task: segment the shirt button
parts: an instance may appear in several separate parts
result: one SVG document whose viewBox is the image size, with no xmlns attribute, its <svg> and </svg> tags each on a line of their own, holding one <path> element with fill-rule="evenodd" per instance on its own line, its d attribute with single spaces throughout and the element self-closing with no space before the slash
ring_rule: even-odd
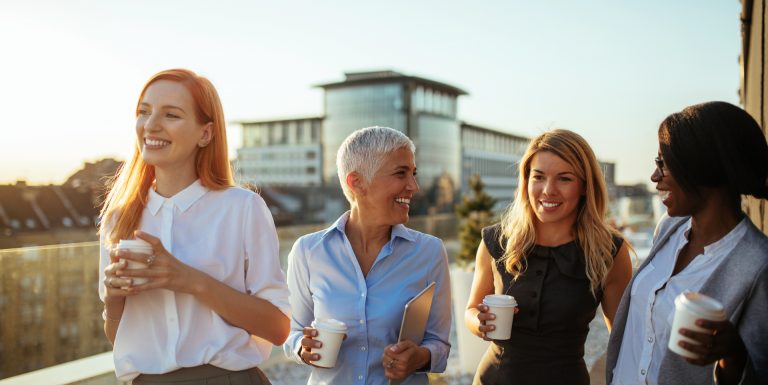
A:
<svg viewBox="0 0 768 385">
<path fill-rule="evenodd" d="M 644 376 L 646 374 L 646 370 L 645 369 L 641 369 L 640 373 Z"/>
<path fill-rule="evenodd" d="M 363 376 L 361 375 L 359 375 L 358 378 L 358 380 L 362 381 L 363 380 Z"/>
<path fill-rule="evenodd" d="M 365 297 L 366 294 L 365 293 L 361 293 L 361 297 Z"/>
<path fill-rule="evenodd" d="M 365 320 L 364 319 L 360 319 L 359 322 L 361 324 L 365 324 Z"/>
<path fill-rule="evenodd" d="M 648 337 L 648 342 L 651 343 L 653 342 L 653 337 Z"/>
<path fill-rule="evenodd" d="M 366 351 L 367 350 L 365 346 L 363 346 L 359 349 L 362 351 Z"/>
</svg>

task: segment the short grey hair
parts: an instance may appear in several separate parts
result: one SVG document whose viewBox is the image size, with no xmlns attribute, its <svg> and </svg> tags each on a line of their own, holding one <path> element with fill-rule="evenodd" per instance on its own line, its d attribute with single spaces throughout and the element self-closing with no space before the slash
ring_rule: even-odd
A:
<svg viewBox="0 0 768 385">
<path fill-rule="evenodd" d="M 349 202 L 353 202 L 353 196 L 346 183 L 346 176 L 351 172 L 358 172 L 366 182 L 371 182 L 376 173 L 380 168 L 385 157 L 391 153 L 405 147 L 415 154 L 415 146 L 409 137 L 401 132 L 391 128 L 374 126 L 356 130 L 347 137 L 338 149 L 336 160 L 337 172 L 343 192 Z"/>
</svg>

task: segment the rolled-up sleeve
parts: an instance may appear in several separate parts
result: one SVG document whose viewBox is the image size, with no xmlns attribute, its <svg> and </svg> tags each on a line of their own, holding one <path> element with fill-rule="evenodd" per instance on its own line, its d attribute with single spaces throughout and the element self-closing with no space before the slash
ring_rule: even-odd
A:
<svg viewBox="0 0 768 385">
<path fill-rule="evenodd" d="M 248 293 L 268 301 L 275 306 L 288 317 L 292 316 L 288 298 L 289 292 L 284 273 L 280 265 L 278 250 L 279 246 L 276 229 L 270 212 L 266 204 L 260 196 L 253 194 L 248 201 L 244 224 L 244 233 L 246 237 L 245 252 L 248 263 L 246 269 L 245 286 Z"/>
<path fill-rule="evenodd" d="M 284 344 L 283 349 L 286 356 L 296 362 L 301 364 L 305 364 L 298 354 L 303 334 L 303 328 L 311 323 L 314 318 L 314 308 L 311 293 L 309 289 L 309 272 L 306 258 L 307 256 L 303 247 L 303 238 L 299 238 L 294 244 L 288 256 L 288 286 L 290 290 L 289 302 L 292 309 L 291 324 L 291 330 L 288 338 Z"/>
<path fill-rule="evenodd" d="M 432 279 L 436 282 L 435 292 L 426 331 L 421 346 L 427 348 L 431 354 L 431 362 L 429 371 L 435 373 L 441 373 L 445 371 L 451 346 L 449 341 L 452 324 L 452 305 L 450 287 L 450 277 L 446 250 L 442 242 L 436 238 L 427 238 L 434 242 L 434 262 L 432 271 L 433 275 Z"/>
</svg>

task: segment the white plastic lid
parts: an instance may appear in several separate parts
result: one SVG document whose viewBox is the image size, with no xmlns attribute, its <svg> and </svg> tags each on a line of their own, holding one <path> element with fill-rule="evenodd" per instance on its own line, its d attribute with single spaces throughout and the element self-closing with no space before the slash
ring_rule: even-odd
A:
<svg viewBox="0 0 768 385">
<path fill-rule="evenodd" d="M 714 320 L 724 320 L 726 317 L 723 305 L 713 298 L 697 292 L 684 291 L 676 297 L 675 302 L 676 306 L 684 307 L 688 310 L 699 315 L 703 318 Z"/>
<path fill-rule="evenodd" d="M 137 250 L 144 251 L 148 250 L 151 251 L 153 250 L 151 245 L 147 242 L 143 240 L 139 239 L 130 239 L 128 240 L 120 240 L 117 247 L 119 249 Z"/>
<path fill-rule="evenodd" d="M 320 319 L 312 321 L 312 326 L 318 329 L 326 330 L 334 332 L 345 333 L 347 330 L 347 326 L 343 322 L 333 319 Z"/>
<path fill-rule="evenodd" d="M 492 294 L 484 296 L 483 303 L 489 306 L 506 307 L 513 307 L 517 306 L 517 302 L 513 296 L 501 294 Z"/>
</svg>

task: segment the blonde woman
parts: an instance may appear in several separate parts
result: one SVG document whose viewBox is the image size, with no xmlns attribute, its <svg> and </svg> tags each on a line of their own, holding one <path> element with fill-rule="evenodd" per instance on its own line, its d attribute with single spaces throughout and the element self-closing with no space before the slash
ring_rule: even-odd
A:
<svg viewBox="0 0 768 385">
<path fill-rule="evenodd" d="M 475 275 L 465 315 L 466 326 L 477 336 L 488 340 L 486 333 L 496 329 L 485 322 L 496 317 L 482 301 L 487 294 L 506 294 L 514 296 L 518 304 L 509 340 L 494 340 L 481 362 L 473 384 L 589 384 L 589 377 L 583 357 L 590 322 L 595 316 L 597 306 L 601 304 L 609 330 L 622 293 L 631 276 L 631 264 L 627 246 L 619 234 L 604 222 L 608 197 L 602 172 L 592 150 L 582 136 L 567 130 L 557 129 L 543 133 L 531 141 L 519 165 L 520 185 L 513 203 L 502 219 L 501 223 L 483 230 L 483 239 L 477 251 Z"/>
<path fill-rule="evenodd" d="M 287 283 L 279 264 L 276 231 L 268 208 L 259 196 L 247 190 L 235 187 L 227 156 L 225 122 L 219 96 L 210 81 L 190 71 L 178 69 L 159 72 L 148 81 L 140 94 L 136 109 L 136 141 L 134 155 L 119 172 L 110 191 L 102 213 L 100 273 L 103 284 L 98 288 L 104 307 L 105 334 L 113 345 L 115 372 L 120 379 L 135 384 L 206 384 L 208 380 L 237 384 L 270 384 L 256 366 L 270 355 L 271 345 L 281 345 L 289 333 L 289 309 Z M 151 256 L 116 250 L 114 246 L 121 240 L 135 237 L 148 241 L 154 250 Z M 144 262 L 149 267 L 130 271 L 121 259 Z M 148 283 L 138 284 L 136 278 L 148 278 Z"/>
</svg>

